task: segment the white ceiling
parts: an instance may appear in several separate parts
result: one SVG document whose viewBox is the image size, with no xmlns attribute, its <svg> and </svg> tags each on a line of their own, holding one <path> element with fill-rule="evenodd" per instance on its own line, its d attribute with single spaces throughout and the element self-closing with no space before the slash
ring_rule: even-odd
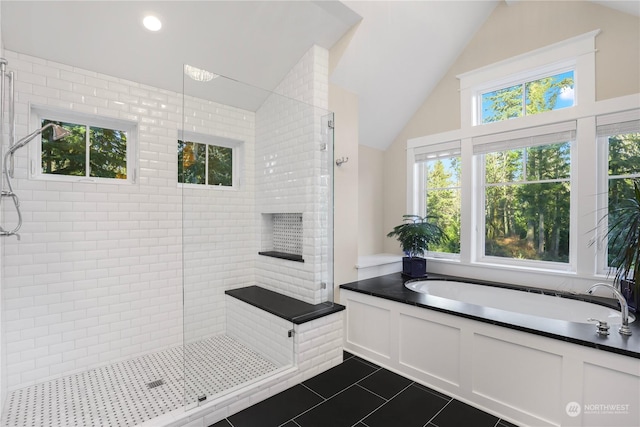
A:
<svg viewBox="0 0 640 427">
<path fill-rule="evenodd" d="M 414 2 L 394 1 L 372 2 L 345 1 L 346 5 L 364 17 L 338 66 L 330 78 L 331 82 L 349 89 L 359 95 L 360 144 L 383 150 L 388 147 L 434 88 L 499 2 L 495 0 L 488 1 L 430 1 Z"/>
<path fill-rule="evenodd" d="M 182 92 L 183 64 L 190 64 L 248 84 L 232 98 L 221 99 L 201 91 L 198 95 L 250 110 L 256 110 L 267 92 L 253 90 L 250 86 L 272 90 L 313 44 L 329 49 L 355 24 L 362 21 L 329 80 L 355 93 L 359 96 L 360 144 L 386 150 L 486 19 L 501 0 L 447 1 L 268 1 L 23 1 L 0 0 L 2 42 L 7 49 L 178 92 Z M 640 1 L 595 1 L 625 12 L 640 15 Z M 163 20 L 163 30 L 153 34 L 141 26 L 142 18 L 150 12 Z M 222 85 L 224 79 L 215 79 L 216 85 Z"/>
</svg>

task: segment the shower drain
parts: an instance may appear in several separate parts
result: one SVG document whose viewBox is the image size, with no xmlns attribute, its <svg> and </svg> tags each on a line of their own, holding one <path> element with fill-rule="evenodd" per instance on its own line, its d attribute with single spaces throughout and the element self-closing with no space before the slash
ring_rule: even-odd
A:
<svg viewBox="0 0 640 427">
<path fill-rule="evenodd" d="M 147 383 L 148 388 L 150 389 L 155 388 L 164 384 L 164 382 L 162 379 L 158 379 L 160 380 L 157 380 Z"/>
</svg>

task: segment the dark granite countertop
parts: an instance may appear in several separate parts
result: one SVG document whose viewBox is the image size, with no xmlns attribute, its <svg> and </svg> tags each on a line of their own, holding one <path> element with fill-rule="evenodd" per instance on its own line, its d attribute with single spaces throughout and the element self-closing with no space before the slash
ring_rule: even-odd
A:
<svg viewBox="0 0 640 427">
<path fill-rule="evenodd" d="M 611 324 L 610 335 L 606 337 L 596 335 L 596 324 L 585 324 L 545 318 L 470 304 L 427 295 L 407 289 L 404 285 L 407 280 L 398 273 L 383 276 L 341 285 L 340 288 L 403 303 L 513 329 L 620 354 L 640 359 L 640 319 L 630 323 L 633 336 L 623 336 L 617 332 L 619 325 Z M 525 289 L 520 287 L 492 282 L 487 282 L 434 274 L 429 274 L 427 280 L 453 280 L 518 289 Z M 617 301 L 608 299 L 583 295 L 579 297 L 571 295 L 566 297 L 581 299 L 617 308 Z M 530 292 L 557 294 L 557 292 L 529 289 Z"/>
<path fill-rule="evenodd" d="M 345 306 L 330 302 L 313 305 L 279 293 L 256 286 L 247 287 L 225 291 L 226 294 L 296 324 L 301 324 L 344 310 Z"/>
</svg>

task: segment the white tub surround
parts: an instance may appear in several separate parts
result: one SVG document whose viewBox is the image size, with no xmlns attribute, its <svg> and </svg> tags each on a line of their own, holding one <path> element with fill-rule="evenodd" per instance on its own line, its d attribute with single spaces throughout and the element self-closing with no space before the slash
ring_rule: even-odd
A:
<svg viewBox="0 0 640 427">
<path fill-rule="evenodd" d="M 622 337 L 615 331 L 608 337 L 597 337 L 594 325 L 582 324 L 548 319 L 421 294 L 405 288 L 399 274 L 341 286 L 341 302 L 348 307 L 345 322 L 345 349 L 491 413 L 522 425 L 563 426 L 640 425 L 640 416 L 637 393 L 640 388 L 640 329 L 636 322 L 632 323 L 634 336 Z"/>
<path fill-rule="evenodd" d="M 361 256 L 358 257 L 358 262 L 355 267 L 357 270 L 358 280 L 362 280 L 385 275 L 402 271 L 402 256 L 391 254 L 382 253 L 380 254 L 376 254 Z"/>
</svg>

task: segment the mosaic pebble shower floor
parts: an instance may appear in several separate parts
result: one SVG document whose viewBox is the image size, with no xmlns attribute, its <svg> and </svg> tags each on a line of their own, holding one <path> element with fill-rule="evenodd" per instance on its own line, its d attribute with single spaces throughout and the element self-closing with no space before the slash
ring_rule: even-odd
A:
<svg viewBox="0 0 640 427">
<path fill-rule="evenodd" d="M 182 407 L 185 391 L 185 376 L 188 404 L 196 401 L 198 396 L 210 396 L 273 372 L 279 367 L 257 353 L 224 334 L 186 345 L 186 358 L 182 346 L 38 384 L 9 393 L 2 419 L 2 427 L 48 426 L 53 427 L 84 426 L 133 426 Z"/>
</svg>

